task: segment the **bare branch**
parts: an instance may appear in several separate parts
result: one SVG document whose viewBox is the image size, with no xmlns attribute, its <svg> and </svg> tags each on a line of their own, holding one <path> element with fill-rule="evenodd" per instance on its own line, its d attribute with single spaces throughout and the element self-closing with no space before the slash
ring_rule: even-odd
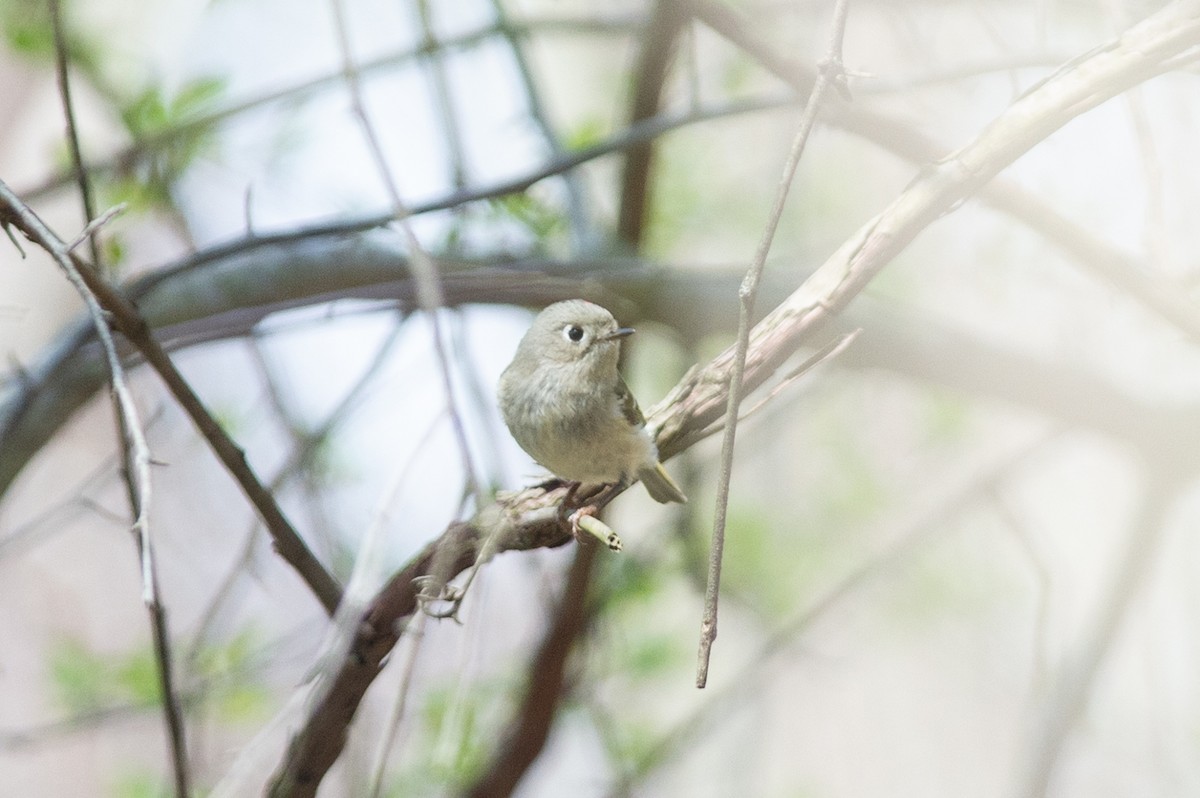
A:
<svg viewBox="0 0 1200 798">
<path fill-rule="evenodd" d="M 563 696 L 570 688 L 566 667 L 575 643 L 583 635 L 594 611 L 586 600 L 599 545 L 578 545 L 556 611 L 529 666 L 522 698 L 508 726 L 502 731 L 490 762 L 472 785 L 463 792 L 464 798 L 506 798 L 510 796 L 544 747 Z"/>
<path fill-rule="evenodd" d="M 629 126 L 634 127 L 657 116 L 664 86 L 680 35 L 689 16 L 680 0 L 656 0 L 652 14 L 643 32 L 638 60 L 633 70 L 634 83 Z M 626 153 L 622 172 L 616 237 L 634 251 L 638 249 L 643 235 L 654 150 L 650 142 L 630 146 Z"/>
<path fill-rule="evenodd" d="M 1085 707 L 1101 665 L 1116 639 L 1131 604 L 1137 597 L 1160 551 L 1170 514 L 1179 498 L 1182 489 L 1178 473 L 1169 468 L 1151 468 L 1146 475 L 1144 492 L 1129 528 L 1123 553 L 1115 560 L 1117 566 L 1095 619 L 1059 670 L 1046 700 L 1040 704 L 1042 708 L 1014 792 L 1015 798 L 1042 798 L 1047 794 L 1066 740 Z"/>
<path fill-rule="evenodd" d="M 81 267 L 72 258 L 71 249 L 49 229 L 33 211 L 11 195 L 7 186 L 0 181 L 0 200 L 3 204 L 5 219 L 11 214 L 12 223 L 54 259 L 83 300 L 106 359 L 120 433 L 122 456 L 133 519 L 132 525 L 141 566 L 142 600 L 150 614 L 152 635 L 170 748 L 176 798 L 187 798 L 190 792 L 181 703 L 173 685 L 169 638 L 157 580 L 149 515 L 152 497 L 152 484 L 150 473 L 151 455 L 136 405 L 127 383 L 124 370 L 108 325 L 108 320 L 95 294 L 83 276 Z"/>
<path fill-rule="evenodd" d="M 108 315 L 103 317 L 105 333 L 97 332 L 103 341 L 109 318 L 162 378 L 170 391 L 191 418 L 214 452 L 236 480 L 263 518 L 279 552 L 308 584 L 327 612 L 332 615 L 340 600 L 341 590 L 336 581 L 314 556 L 285 516 L 272 495 L 262 484 L 249 466 L 242 451 L 210 414 L 192 388 L 178 371 L 164 349 L 155 339 L 141 314 L 129 301 L 82 260 L 73 256 L 62 247 L 61 259 L 70 264 L 89 293 Z M 0 223 L 14 225 L 34 241 L 57 241 L 7 185 L 0 180 Z M 145 460 L 148 469 L 149 458 L 146 454 Z"/>
<path fill-rule="evenodd" d="M 917 180 L 886 209 L 842 246 L 806 283 L 751 331 L 747 353 L 746 390 L 763 384 L 817 325 L 845 306 L 877 272 L 922 230 L 1056 128 L 1115 94 L 1162 71 L 1172 57 L 1200 42 L 1200 11 L 1195 3 L 1176 3 L 1126 32 L 1119 40 L 1080 59 L 1075 68 L 1062 71 L 1012 105 L 967 146 Z M 326 771 L 340 755 L 347 729 L 367 688 L 381 669 L 383 660 L 402 634 L 404 620 L 416 609 L 418 590 L 413 581 L 428 572 L 440 546 L 452 553 L 454 574 L 473 564 L 484 540 L 493 541 L 497 552 L 563 544 L 567 539 L 556 520 L 556 507 L 566 493 L 563 487 L 546 493 L 535 487 L 485 508 L 471 523 L 456 523 L 395 576 L 367 609 L 348 655 L 289 747 L 284 761 L 272 782 L 271 796 L 313 796 Z M 705 366 L 690 373 L 649 416 L 665 457 L 679 452 L 679 444 L 689 432 L 712 424 L 727 399 L 732 350 L 727 350 Z"/>
<path fill-rule="evenodd" d="M 827 89 L 843 80 L 842 50 L 848 11 L 848 0 L 837 0 L 827 51 L 811 95 L 806 105 L 780 180 L 766 226 L 751 264 L 739 290 L 739 321 L 729 385 L 715 503 L 714 519 L 697 664 L 696 687 L 703 688 L 706 684 L 712 646 L 717 636 L 720 580 L 734 448 L 753 313 L 765 264 L 779 223 L 794 176 Z"/>
<path fill-rule="evenodd" d="M 392 207 L 392 219 L 401 229 L 407 243 L 410 256 L 409 262 L 415 279 L 417 302 L 429 321 L 445 399 L 470 492 L 475 496 L 476 508 L 483 506 L 485 499 L 455 400 L 450 365 L 438 312 L 445 306 L 444 292 L 436 263 L 423 248 L 410 222 L 411 212 L 404 201 L 363 102 L 358 69 L 354 61 L 346 24 L 344 0 L 330 0 L 334 14 L 339 48 L 343 64 L 343 73 L 354 109 L 378 172 L 386 188 Z"/>
</svg>

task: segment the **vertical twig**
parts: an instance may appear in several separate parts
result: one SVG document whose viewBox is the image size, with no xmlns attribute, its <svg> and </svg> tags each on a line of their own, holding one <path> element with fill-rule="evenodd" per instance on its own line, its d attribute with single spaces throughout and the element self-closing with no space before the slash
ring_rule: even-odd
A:
<svg viewBox="0 0 1200 798">
<path fill-rule="evenodd" d="M 85 228 L 75 241 L 53 254 L 85 301 L 103 345 L 109 366 L 120 452 L 141 572 L 143 602 L 148 612 L 157 667 L 157 673 L 170 752 L 175 794 L 179 798 L 189 798 L 190 780 L 182 706 L 176 691 L 166 610 L 161 600 L 148 515 L 151 496 L 149 447 L 109 331 L 98 302 L 71 261 L 70 252 L 84 240 L 88 241 L 92 261 L 98 270 L 103 270 L 97 231 L 121 209 L 113 209 L 97 219 L 90 184 L 82 156 L 69 79 L 69 51 L 59 0 L 49 0 L 57 78 L 71 160 L 82 204 Z"/>
<path fill-rule="evenodd" d="M 308 548 L 303 539 L 284 514 L 278 503 L 249 466 L 244 453 L 218 423 L 174 364 L 137 309 L 122 293 L 107 282 L 85 261 L 77 259 L 6 184 L 0 179 L 0 226 L 16 226 L 31 240 L 53 255 L 56 247 L 67 250 L 66 258 L 82 279 L 114 324 L 159 376 L 228 472 L 237 482 L 266 525 L 278 554 L 289 563 L 329 614 L 333 615 L 341 599 L 341 587 Z"/>
<path fill-rule="evenodd" d="M 160 684 L 171 749 L 176 795 L 185 798 L 190 794 L 181 706 L 174 692 L 170 664 L 170 650 L 164 614 L 159 598 L 149 520 L 152 491 L 150 472 L 151 457 L 142 426 L 104 311 L 71 258 L 71 246 L 62 242 L 31 209 L 19 203 L 7 202 L 7 209 L 21 229 L 52 256 L 82 299 L 95 329 L 108 366 L 121 435 L 121 446 L 129 451 L 126 459 L 128 487 L 134 516 L 133 528 L 138 549 L 142 582 L 142 598 L 150 613 L 155 651 L 158 659 Z M 7 190 L 0 182 L 0 189 Z"/>
<path fill-rule="evenodd" d="M 96 217 L 91 185 L 83 160 L 71 94 L 69 76 L 69 47 L 63 23 L 60 0 L 50 0 L 49 7 L 54 44 L 56 76 L 66 127 L 66 136 L 70 154 L 72 172 L 80 193 L 84 223 L 90 225 L 86 231 L 92 263 L 101 269 L 101 258 L 96 230 L 90 224 Z"/>
<path fill-rule="evenodd" d="M 765 230 L 739 291 L 740 310 L 737 341 L 731 370 L 716 499 L 715 513 L 697 665 L 696 684 L 699 689 L 706 686 L 712 646 L 717 634 L 719 588 L 735 438 L 754 305 L 766 259 L 779 223 L 795 172 L 816 118 L 817 111 L 830 84 L 842 79 L 844 73 L 842 54 L 849 0 L 838 0 L 834 10 L 834 17 L 826 56 L 819 66 L 818 76 L 802 115 L 800 125 L 784 168 Z"/>
</svg>

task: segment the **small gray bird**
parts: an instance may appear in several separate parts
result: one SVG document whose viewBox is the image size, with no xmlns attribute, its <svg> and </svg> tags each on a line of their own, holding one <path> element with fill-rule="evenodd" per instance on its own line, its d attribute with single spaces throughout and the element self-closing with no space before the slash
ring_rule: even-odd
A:
<svg viewBox="0 0 1200 798">
<path fill-rule="evenodd" d="M 581 484 L 625 484 L 640 478 L 652 498 L 661 503 L 686 502 L 686 497 L 661 465 L 655 444 L 645 428 L 645 418 L 617 369 L 621 341 L 635 330 L 619 327 L 611 312 L 595 304 L 577 299 L 551 304 L 538 315 L 520 343 L 513 360 L 500 377 L 498 402 L 506 423 L 516 441 L 536 461 L 562 479 Z"/>
</svg>

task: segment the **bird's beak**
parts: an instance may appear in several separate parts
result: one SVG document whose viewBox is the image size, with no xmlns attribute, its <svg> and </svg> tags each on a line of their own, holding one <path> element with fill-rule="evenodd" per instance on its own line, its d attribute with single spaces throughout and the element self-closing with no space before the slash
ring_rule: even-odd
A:
<svg viewBox="0 0 1200 798">
<path fill-rule="evenodd" d="M 614 331 L 603 336 L 601 340 L 616 340 L 630 335 L 635 332 L 635 328 L 619 328 Z"/>
</svg>

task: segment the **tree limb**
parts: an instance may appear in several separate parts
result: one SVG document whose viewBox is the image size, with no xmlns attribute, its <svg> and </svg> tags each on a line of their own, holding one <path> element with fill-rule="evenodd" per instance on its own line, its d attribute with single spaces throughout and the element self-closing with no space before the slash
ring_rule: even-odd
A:
<svg viewBox="0 0 1200 798">
<path fill-rule="evenodd" d="M 1177 2 L 1127 31 L 1117 41 L 1086 56 L 1016 101 L 974 140 L 916 180 L 888 208 L 861 229 L 816 272 L 752 331 L 747 359 L 746 390 L 764 383 L 818 325 L 846 306 L 877 272 L 921 231 L 1055 129 L 1108 98 L 1164 70 L 1167 60 L 1200 42 L 1200 2 Z M 416 607 L 414 579 L 427 572 L 440 540 L 398 573 L 373 602 L 343 663 L 292 742 L 272 785 L 271 796 L 311 796 L 343 747 L 347 729 L 366 690 L 401 633 L 400 624 Z M 555 506 L 563 489 L 546 493 L 535 487 L 488 507 L 471 523 L 452 525 L 443 536 L 458 572 L 472 564 L 480 540 L 494 540 L 498 551 L 562 544 L 565 538 L 555 519 Z M 715 423 L 726 398 L 732 350 L 727 350 L 705 366 L 692 370 L 648 416 L 664 458 L 678 453 L 687 434 Z"/>
</svg>

